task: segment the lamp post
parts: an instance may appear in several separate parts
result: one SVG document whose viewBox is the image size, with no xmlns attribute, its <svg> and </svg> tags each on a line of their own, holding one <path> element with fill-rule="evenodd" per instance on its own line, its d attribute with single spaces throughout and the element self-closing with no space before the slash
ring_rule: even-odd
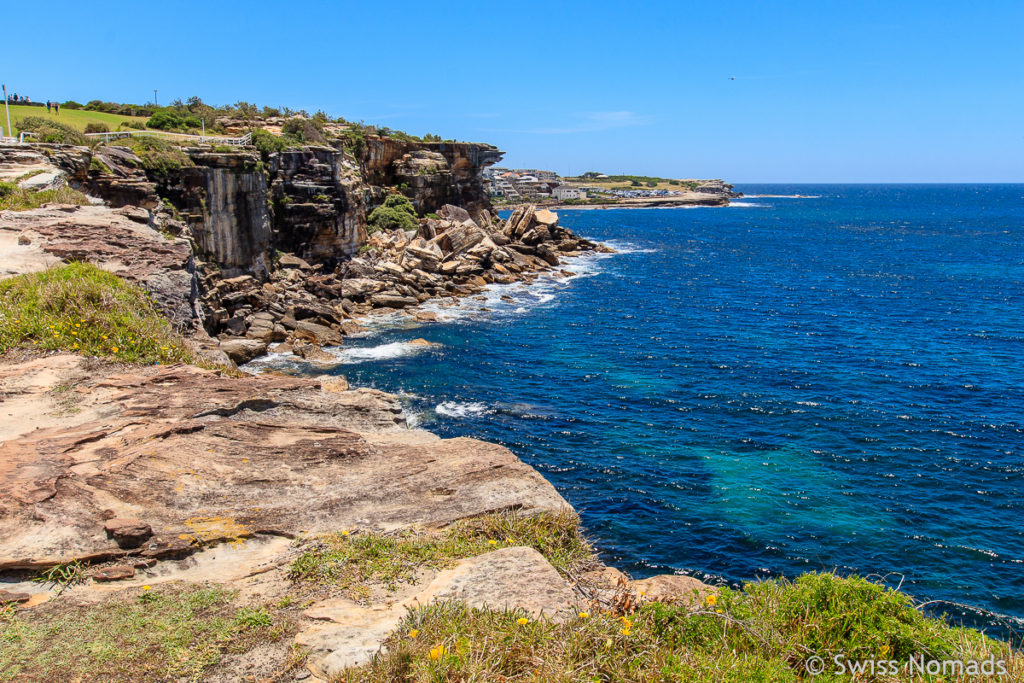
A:
<svg viewBox="0 0 1024 683">
<path fill-rule="evenodd" d="M 158 92 L 157 89 L 154 89 L 154 105 L 158 107 L 157 92 Z"/>
<path fill-rule="evenodd" d="M 3 90 L 4 102 L 6 111 L 7 125 L 7 130 L 9 135 L 13 138 L 13 129 L 11 128 L 9 108 L 9 101 L 7 95 L 6 86 L 7 85 L 3 84 Z"/>
</svg>

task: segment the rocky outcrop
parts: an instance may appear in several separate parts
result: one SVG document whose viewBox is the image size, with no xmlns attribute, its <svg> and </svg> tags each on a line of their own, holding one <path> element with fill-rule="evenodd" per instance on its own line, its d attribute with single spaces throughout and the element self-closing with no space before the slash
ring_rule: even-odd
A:
<svg viewBox="0 0 1024 683">
<path fill-rule="evenodd" d="M 4 413 L 22 418 L 5 421 L 0 429 L 0 570 L 44 567 L 77 559 L 181 557 L 211 542 L 257 536 L 331 532 L 350 527 L 390 530 L 419 525 L 435 528 L 460 519 L 503 509 L 558 510 L 568 506 L 547 481 L 503 447 L 466 438 L 443 440 L 425 432 L 405 430 L 401 406 L 392 396 L 366 389 L 339 391 L 316 380 L 279 376 L 229 377 L 187 366 L 141 368 L 128 372 L 71 354 L 0 366 Z M 76 397 L 76 412 L 63 413 L 52 390 L 59 385 L 70 387 Z M 127 547 L 149 532 L 153 535 L 136 548 Z"/>
<path fill-rule="evenodd" d="M 448 142 L 420 142 L 368 136 L 364 148 L 357 157 L 367 183 L 375 186 L 402 187 L 420 214 L 437 212 L 445 203 L 464 207 L 474 219 L 480 220 L 482 212 L 491 209 L 488 192 L 483 183 L 481 172 L 485 168 L 500 161 L 504 153 L 494 146 L 480 143 Z"/>
<path fill-rule="evenodd" d="M 73 261 L 87 261 L 116 274 L 151 293 L 162 313 L 181 331 L 195 330 L 201 324 L 201 312 L 197 305 L 198 292 L 191 248 L 188 241 L 158 232 L 154 214 L 141 208 L 127 207 L 48 205 L 42 208 L 28 211 L 6 211 L 0 214 L 0 245 L 9 240 L 12 246 L 0 253 L 0 273 L 11 275 L 40 269 L 54 263 Z M 23 244 L 14 247 L 15 235 Z M 30 256 L 19 258 L 21 249 Z"/>
<path fill-rule="evenodd" d="M 358 167 L 345 157 L 344 153 L 329 147 L 308 147 L 301 150 L 291 150 L 272 155 L 269 164 L 271 183 L 270 197 L 274 208 L 274 240 L 276 248 L 331 267 L 356 253 L 366 237 L 365 224 L 364 190 Z"/>
</svg>

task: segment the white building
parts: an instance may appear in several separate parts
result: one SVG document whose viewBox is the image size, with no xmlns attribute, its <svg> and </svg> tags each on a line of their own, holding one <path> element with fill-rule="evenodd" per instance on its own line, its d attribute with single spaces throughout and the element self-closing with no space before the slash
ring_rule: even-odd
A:
<svg viewBox="0 0 1024 683">
<path fill-rule="evenodd" d="M 555 188 L 552 192 L 552 196 L 559 200 L 576 199 L 586 199 L 587 195 L 586 191 L 580 188 L 576 187 L 562 185 Z"/>
</svg>

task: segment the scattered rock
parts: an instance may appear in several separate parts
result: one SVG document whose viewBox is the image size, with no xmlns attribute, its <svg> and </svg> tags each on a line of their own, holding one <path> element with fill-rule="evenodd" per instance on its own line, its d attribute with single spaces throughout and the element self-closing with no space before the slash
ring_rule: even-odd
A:
<svg viewBox="0 0 1024 683">
<path fill-rule="evenodd" d="M 631 582 L 632 587 L 639 597 L 645 600 L 679 604 L 691 607 L 700 606 L 708 595 L 718 593 L 717 589 L 694 578 L 682 575 L 669 574 L 661 575 Z"/>
<path fill-rule="evenodd" d="M 136 575 L 134 566 L 118 565 L 94 571 L 91 575 L 93 579 L 98 582 L 108 582 L 122 580 L 132 578 Z"/>
<path fill-rule="evenodd" d="M 17 592 L 11 592 L 4 590 L 0 590 L 0 605 L 9 604 L 15 604 L 26 603 L 31 599 L 31 595 L 27 593 Z"/>
<path fill-rule="evenodd" d="M 106 521 L 104 528 L 108 537 L 114 539 L 121 549 L 133 549 L 139 547 L 151 537 L 153 532 L 151 526 L 140 519 L 128 518 L 113 518 Z"/>
<path fill-rule="evenodd" d="M 308 262 L 292 254 L 282 254 L 278 260 L 279 267 L 286 269 L 291 269 L 312 270 L 313 268 Z"/>
</svg>

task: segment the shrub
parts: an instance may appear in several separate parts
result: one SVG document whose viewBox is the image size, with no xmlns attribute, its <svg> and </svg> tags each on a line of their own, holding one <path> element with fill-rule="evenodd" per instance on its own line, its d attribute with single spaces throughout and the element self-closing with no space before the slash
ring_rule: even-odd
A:
<svg viewBox="0 0 1024 683">
<path fill-rule="evenodd" d="M 168 110 L 162 110 L 154 113 L 146 123 L 149 128 L 161 130 L 183 130 L 191 128 L 198 128 L 202 126 L 202 121 L 197 117 L 193 115 L 180 115 Z"/>
<path fill-rule="evenodd" d="M 149 296 L 118 277 L 87 263 L 72 263 L 42 272 L 22 275 L 0 281 L 0 353 L 17 346 L 43 350 L 69 350 L 97 356 L 107 356 L 128 362 L 194 362 L 195 358 L 182 338 L 173 332 L 167 320 L 160 315 Z"/>
<path fill-rule="evenodd" d="M 418 224 L 415 209 L 407 197 L 399 194 L 390 194 L 385 200 L 383 204 L 372 211 L 367 220 L 367 229 L 370 234 L 381 230 L 391 230 L 396 228 L 404 230 L 412 230 L 417 228 Z"/>
<path fill-rule="evenodd" d="M 300 142 L 308 144 L 321 144 L 327 142 L 320 122 L 296 117 L 288 120 L 282 126 L 282 133 L 286 136 L 293 138 Z"/>
<path fill-rule="evenodd" d="M 110 132 L 110 127 L 103 123 L 94 122 L 90 122 L 85 127 L 85 133 L 103 133 Z"/>
<path fill-rule="evenodd" d="M 69 100 L 61 104 L 60 107 L 65 109 L 74 110 L 78 110 L 83 108 L 83 104 L 73 101 Z"/>
<path fill-rule="evenodd" d="M 68 125 L 40 117 L 32 116 L 23 119 L 16 125 L 22 131 L 35 133 L 37 142 L 54 143 L 78 145 L 88 145 L 88 139 L 80 132 Z"/>
<path fill-rule="evenodd" d="M 251 134 L 251 144 L 260 152 L 265 162 L 270 154 L 283 151 L 288 148 L 288 143 L 284 138 L 275 135 L 263 129 L 254 129 Z"/>
</svg>

